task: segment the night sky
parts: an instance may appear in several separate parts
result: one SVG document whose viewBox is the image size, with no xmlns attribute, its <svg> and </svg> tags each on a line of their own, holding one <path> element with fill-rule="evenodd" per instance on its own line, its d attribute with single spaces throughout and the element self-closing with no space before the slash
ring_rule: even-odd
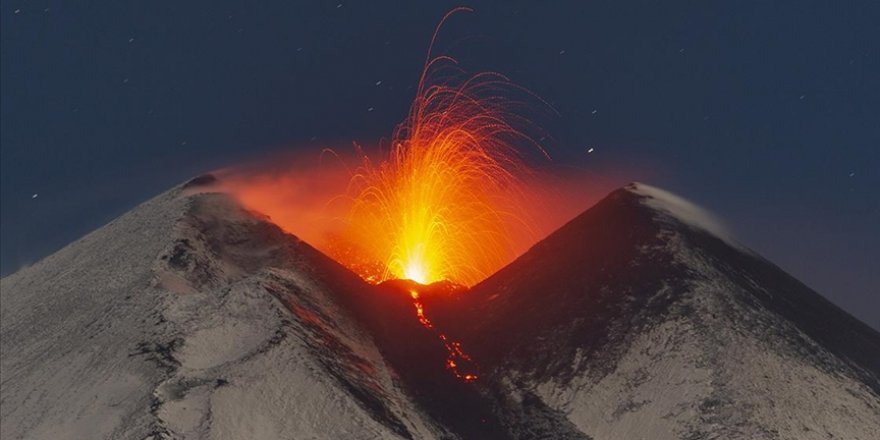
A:
<svg viewBox="0 0 880 440">
<path fill-rule="evenodd" d="M 743 242 L 873 327 L 880 326 L 880 2 L 855 0 L 844 2 L 781 1 L 631 2 L 469 2 L 476 13 L 456 17 L 445 29 L 438 48 L 454 53 L 468 70 L 498 70 L 548 101 L 560 114 L 545 127 L 555 140 L 550 147 L 555 162 L 594 172 L 616 170 L 621 181 L 638 180 L 674 191 L 717 213 Z M 2 1 L 2 274 L 7 274 L 54 251 L 149 198 L 198 173 L 280 151 L 373 142 L 387 136 L 408 111 L 433 27 L 447 10 L 462 3 L 365 1 L 361 2 L 190 2 Z"/>
</svg>

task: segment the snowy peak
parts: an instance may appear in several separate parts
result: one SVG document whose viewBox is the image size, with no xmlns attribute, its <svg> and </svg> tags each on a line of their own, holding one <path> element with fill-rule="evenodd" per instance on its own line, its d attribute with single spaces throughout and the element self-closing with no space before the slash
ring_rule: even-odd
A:
<svg viewBox="0 0 880 440">
<path fill-rule="evenodd" d="M 711 216 L 696 206 L 668 192 L 642 184 L 633 184 L 614 192 L 539 243 L 508 266 L 470 290 L 466 313 L 448 314 L 448 325 L 456 326 L 488 373 L 486 385 L 497 395 L 518 397 L 498 403 L 506 408 L 508 426 L 530 426 L 536 413 L 544 425 L 553 424 L 553 415 L 563 417 L 573 431 L 589 438 L 849 438 L 870 439 L 880 428 L 880 335 L 772 264 L 734 244 Z"/>
<path fill-rule="evenodd" d="M 576 338 L 584 349 L 627 319 L 635 319 L 635 315 L 662 316 L 669 306 L 692 294 L 694 285 L 715 278 L 728 280 L 744 291 L 739 298 L 757 307 L 769 310 L 848 360 L 880 377 L 880 337 L 877 332 L 846 313 L 774 265 L 736 243 L 718 220 L 704 209 L 670 192 L 640 183 L 633 183 L 616 191 L 550 235 L 512 263 L 469 291 L 472 313 L 483 319 L 458 319 L 478 324 L 461 323 L 467 332 L 496 334 L 500 339 L 509 338 L 512 343 L 487 346 L 490 360 L 500 361 L 498 352 L 536 345 L 562 327 L 577 328 Z"/>
<path fill-rule="evenodd" d="M 732 244 L 735 243 L 729 231 L 715 215 L 682 197 L 665 190 L 642 183 L 633 182 L 622 189 L 639 197 L 642 204 L 664 215 L 695 228 L 701 229 Z"/>
<path fill-rule="evenodd" d="M 415 405 L 367 331 L 347 304 L 353 298 L 372 295 L 372 288 L 346 269 L 223 194 L 209 192 L 210 178 L 201 178 L 155 198 L 33 266 L 2 279 L 2 420 L 0 438 L 122 438 L 158 440 L 175 438 L 260 439 L 293 438 L 434 438 L 447 432 Z"/>
<path fill-rule="evenodd" d="M 801 330 L 845 358 L 851 360 L 872 371 L 875 378 L 880 376 L 880 339 L 877 332 L 856 319 L 773 264 L 738 243 L 719 219 L 704 209 L 670 192 L 640 183 L 633 183 L 623 188 L 640 198 L 642 204 L 656 211 L 661 222 L 674 221 L 704 233 L 683 234 L 689 246 L 712 258 L 716 264 L 723 266 L 731 277 L 762 287 L 758 300 L 784 318 L 800 326 Z M 717 242 L 714 238 L 720 239 L 731 248 Z M 832 332 L 828 327 L 833 321 L 835 326 Z M 880 390 L 875 381 L 874 388 Z"/>
</svg>

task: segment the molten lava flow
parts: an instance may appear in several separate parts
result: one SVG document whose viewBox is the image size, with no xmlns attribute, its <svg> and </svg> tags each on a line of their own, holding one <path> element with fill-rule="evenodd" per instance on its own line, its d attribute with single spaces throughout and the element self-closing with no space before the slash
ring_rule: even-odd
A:
<svg viewBox="0 0 880 440">
<path fill-rule="evenodd" d="M 476 367 L 470 356 L 464 352 L 459 342 L 452 341 L 444 334 L 438 331 L 424 313 L 424 306 L 419 297 L 417 290 L 410 290 L 410 291 L 419 321 L 425 328 L 437 334 L 438 338 L 442 341 L 448 354 L 446 366 L 456 377 L 466 382 L 472 382 L 478 379 L 476 371 Z"/>
<path fill-rule="evenodd" d="M 527 124 L 526 119 L 512 111 L 523 104 L 504 97 L 504 92 L 521 91 L 497 73 L 481 73 L 467 78 L 453 60 L 447 56 L 432 57 L 430 50 L 408 118 L 396 128 L 387 154 L 376 163 L 361 151 L 362 163 L 353 175 L 349 187 L 351 205 L 342 239 L 349 248 L 333 255 L 367 279 L 376 282 L 396 278 L 410 279 L 424 285 L 445 279 L 469 286 L 483 279 L 514 257 L 517 249 L 514 237 L 531 233 L 530 223 L 523 215 L 521 178 L 526 172 L 518 146 L 530 143 L 539 153 L 546 155 L 543 149 L 514 126 Z M 443 22 L 432 38 L 431 48 Z"/>
</svg>

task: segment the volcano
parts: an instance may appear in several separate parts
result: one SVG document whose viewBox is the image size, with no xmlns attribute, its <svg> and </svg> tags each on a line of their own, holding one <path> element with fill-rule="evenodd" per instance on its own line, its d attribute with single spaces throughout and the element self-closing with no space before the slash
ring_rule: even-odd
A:
<svg viewBox="0 0 880 440">
<path fill-rule="evenodd" d="M 1 280 L 0 438 L 138 439 L 205 438 L 227 439 L 336 438 L 588 439 L 817 438 L 876 439 L 880 424 L 880 335 L 733 239 L 705 212 L 673 194 L 639 183 L 621 188 L 540 242 L 506 267 L 469 289 L 443 282 L 425 286 L 402 280 L 371 285 L 333 260 L 216 189 L 215 178 L 206 175 L 162 194 L 41 261 Z M 463 381 L 449 367 L 450 345 L 466 352 L 477 380 Z"/>
</svg>

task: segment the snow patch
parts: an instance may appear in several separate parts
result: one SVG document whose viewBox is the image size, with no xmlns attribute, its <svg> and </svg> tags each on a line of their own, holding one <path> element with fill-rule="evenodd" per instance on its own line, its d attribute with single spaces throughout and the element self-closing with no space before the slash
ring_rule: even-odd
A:
<svg viewBox="0 0 880 440">
<path fill-rule="evenodd" d="M 742 245 L 738 243 L 728 228 L 713 214 L 701 207 L 677 195 L 665 190 L 641 183 L 632 183 L 625 188 L 629 191 L 643 197 L 642 202 L 647 207 L 670 216 L 692 227 L 701 229 L 723 240 L 736 248 L 743 249 Z"/>
</svg>

